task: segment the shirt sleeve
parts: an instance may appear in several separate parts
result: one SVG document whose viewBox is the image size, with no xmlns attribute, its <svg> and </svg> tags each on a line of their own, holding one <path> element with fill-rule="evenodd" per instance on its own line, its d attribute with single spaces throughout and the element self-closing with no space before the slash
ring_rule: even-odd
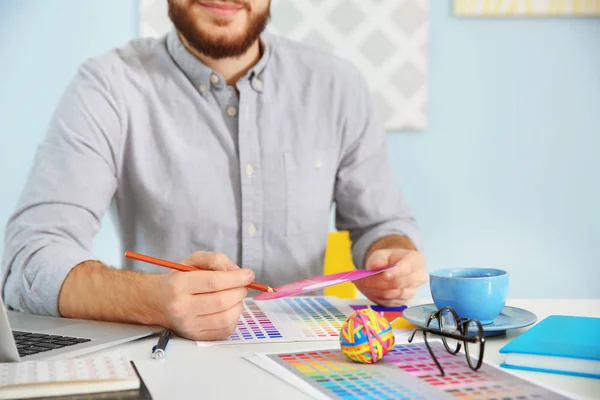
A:
<svg viewBox="0 0 600 400">
<path fill-rule="evenodd" d="M 100 222 L 114 195 L 117 185 L 117 172 L 120 125 L 118 108 L 115 99 L 97 64 L 89 60 L 81 67 L 61 98 L 56 109 L 45 138 L 37 150 L 32 168 L 16 209 L 7 223 L 2 268 L 5 301 L 8 307 L 18 311 L 58 316 L 58 297 L 63 281 L 72 268 L 83 261 L 94 259 L 92 252 L 93 237 L 100 228 Z"/>
<path fill-rule="evenodd" d="M 352 91 L 347 95 L 346 114 L 342 135 L 342 150 L 337 175 L 334 197 L 336 214 L 336 229 L 341 230 L 349 230 L 352 243 L 352 256 L 356 268 L 363 269 L 367 251 L 375 241 L 389 235 L 398 234 L 407 236 L 418 249 L 422 246 L 415 220 L 404 201 L 399 184 L 389 162 L 385 131 L 381 128 L 368 87 L 357 72 L 353 80 Z"/>
</svg>

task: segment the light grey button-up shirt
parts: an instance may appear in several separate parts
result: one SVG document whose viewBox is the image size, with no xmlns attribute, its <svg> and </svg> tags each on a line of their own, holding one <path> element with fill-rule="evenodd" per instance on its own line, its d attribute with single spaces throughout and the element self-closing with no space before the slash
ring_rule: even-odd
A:
<svg viewBox="0 0 600 400">
<path fill-rule="evenodd" d="M 415 224 L 401 197 L 401 192 L 388 162 L 384 131 L 379 125 L 364 80 L 349 63 L 268 33 L 261 35 L 265 50 L 260 60 L 236 85 L 240 96 L 221 76 L 201 63 L 186 50 L 174 31 L 160 39 L 141 39 L 84 63 L 61 99 L 46 136 L 39 147 L 32 170 L 14 216 L 8 222 L 3 263 L 4 293 L 8 306 L 21 311 L 57 315 L 57 297 L 64 278 L 76 264 L 94 258 L 92 242 L 104 213 L 110 208 L 119 231 L 122 248 L 178 261 L 199 250 L 223 252 L 239 265 L 256 271 L 256 281 L 274 286 L 322 274 L 331 205 L 336 202 L 336 228 L 350 230 L 353 243 L 353 259 L 360 269 L 369 246 L 377 239 L 390 234 L 406 234 L 419 246 Z M 124 260 L 122 267 L 150 272 L 166 272 L 160 267 Z"/>
</svg>

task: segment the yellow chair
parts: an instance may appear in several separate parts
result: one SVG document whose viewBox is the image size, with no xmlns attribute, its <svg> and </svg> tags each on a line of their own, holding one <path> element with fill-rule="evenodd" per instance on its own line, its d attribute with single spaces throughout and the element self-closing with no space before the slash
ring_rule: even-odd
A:
<svg viewBox="0 0 600 400">
<path fill-rule="evenodd" d="M 351 271 L 355 269 L 352 258 L 351 251 L 351 242 L 348 231 L 329 232 L 324 265 L 324 274 L 328 275 L 347 271 Z M 323 293 L 327 296 L 335 296 L 341 298 L 353 299 L 357 297 L 358 291 L 355 285 L 351 282 L 347 282 L 336 286 L 325 288 Z"/>
</svg>

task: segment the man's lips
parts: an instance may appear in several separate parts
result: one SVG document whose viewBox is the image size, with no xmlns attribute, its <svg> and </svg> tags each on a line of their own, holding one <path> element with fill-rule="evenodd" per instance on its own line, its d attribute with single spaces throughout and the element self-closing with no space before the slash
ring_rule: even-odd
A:
<svg viewBox="0 0 600 400">
<path fill-rule="evenodd" d="M 211 13 L 223 17 L 229 17 L 233 16 L 238 12 L 244 8 L 244 6 L 240 4 L 232 2 L 206 1 L 200 1 L 199 4 Z"/>
</svg>

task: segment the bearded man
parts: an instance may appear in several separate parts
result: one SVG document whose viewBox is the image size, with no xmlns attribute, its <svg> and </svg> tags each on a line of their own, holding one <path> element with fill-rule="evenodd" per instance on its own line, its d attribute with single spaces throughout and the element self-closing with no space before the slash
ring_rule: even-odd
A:
<svg viewBox="0 0 600 400">
<path fill-rule="evenodd" d="M 197 340 L 223 339 L 234 331 L 252 280 L 275 286 L 322 274 L 331 208 L 335 203 L 336 228 L 351 232 L 353 260 L 357 268 L 378 269 L 395 264 L 395 268 L 355 283 L 365 296 L 381 305 L 394 305 L 410 299 L 427 278 L 414 219 L 405 205 L 388 159 L 385 134 L 377 120 L 367 85 L 356 69 L 345 61 L 264 31 L 270 16 L 270 0 L 169 0 L 169 15 L 175 27 L 163 39 L 141 38 L 84 63 L 61 98 L 45 138 L 38 149 L 32 170 L 16 210 L 7 225 L 3 267 L 4 295 L 9 308 L 30 313 L 164 326 L 185 337 Z M 125 261 L 121 269 L 110 268 L 93 255 L 92 242 L 104 214 L 109 208 L 118 228 L 122 248 L 199 267 L 197 272 L 167 272 L 161 267 Z"/>
</svg>

